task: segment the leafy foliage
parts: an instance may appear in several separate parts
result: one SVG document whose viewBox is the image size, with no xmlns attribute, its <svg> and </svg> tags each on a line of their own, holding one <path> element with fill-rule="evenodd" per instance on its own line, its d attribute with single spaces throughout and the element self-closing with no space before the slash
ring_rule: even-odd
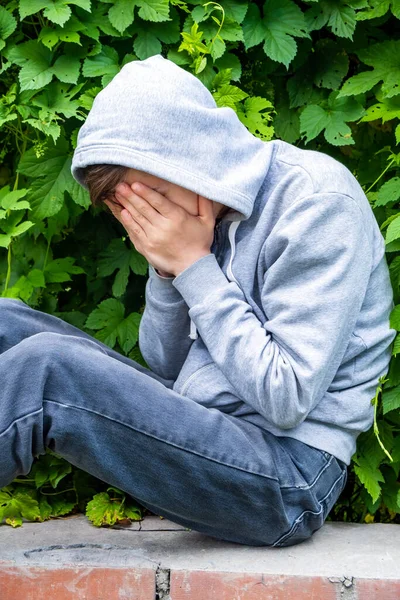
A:
<svg viewBox="0 0 400 600">
<path fill-rule="evenodd" d="M 327 153 L 346 164 L 364 188 L 386 242 L 387 257 L 395 301 L 390 323 L 399 333 L 393 345 L 389 372 L 380 380 L 373 402 L 375 416 L 373 428 L 359 436 L 349 473 L 347 485 L 329 518 L 353 521 L 400 522 L 400 147 L 400 5 L 398 0 L 225 0 L 221 3 L 196 0 L 5 0 L 0 7 L 0 159 L 0 295 L 19 298 L 36 308 L 59 317 L 146 366 L 136 341 L 143 306 L 147 261 L 131 246 L 121 225 L 104 210 L 91 208 L 87 193 L 73 179 L 69 169 L 78 131 L 99 92 L 125 64 L 160 53 L 197 76 L 212 93 L 218 106 L 229 106 L 251 133 L 266 141 L 278 137 L 292 144 Z M 125 493 L 68 464 L 48 448 L 45 454 L 35 458 L 30 474 L 18 478 L 0 492 L 0 520 L 16 528 L 24 519 L 41 521 L 84 510 L 95 526 L 111 525 L 122 520 L 142 518 L 142 509 Z"/>
</svg>

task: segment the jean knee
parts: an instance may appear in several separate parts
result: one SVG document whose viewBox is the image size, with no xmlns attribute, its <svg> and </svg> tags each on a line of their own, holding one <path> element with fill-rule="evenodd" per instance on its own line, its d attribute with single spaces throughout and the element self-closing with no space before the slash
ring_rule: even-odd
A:
<svg viewBox="0 0 400 600">
<path fill-rule="evenodd" d="M 12 312 L 13 311 L 20 306 L 28 306 L 23 300 L 16 298 L 12 298 L 0 297 L 0 314 L 4 314 L 2 313 L 10 308 Z"/>
</svg>

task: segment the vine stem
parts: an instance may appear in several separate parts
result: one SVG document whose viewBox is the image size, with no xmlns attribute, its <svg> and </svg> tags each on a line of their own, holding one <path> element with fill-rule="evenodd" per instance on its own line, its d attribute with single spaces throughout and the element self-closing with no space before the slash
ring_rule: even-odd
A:
<svg viewBox="0 0 400 600">
<path fill-rule="evenodd" d="M 48 255 L 50 247 L 51 240 L 52 238 L 50 237 L 47 244 L 46 252 L 44 261 L 43 270 L 43 272 L 47 264 Z"/>
<path fill-rule="evenodd" d="M 5 285 L 4 291 L 7 291 L 11 275 L 11 254 L 12 256 L 11 249 L 11 244 L 12 242 L 11 241 L 8 247 L 7 260 L 7 271 Z"/>
<path fill-rule="evenodd" d="M 70 488 L 68 489 L 62 490 L 58 492 L 45 492 L 42 490 L 40 490 L 40 493 L 44 495 L 57 495 L 65 493 L 69 491 L 76 491 L 75 488 Z"/>
<path fill-rule="evenodd" d="M 375 395 L 371 402 L 374 406 L 374 420 L 373 427 L 374 433 L 377 439 L 379 444 L 384 452 L 391 462 L 393 462 L 393 459 L 389 452 L 388 452 L 380 438 L 378 425 L 377 422 L 378 398 L 379 395 L 382 391 L 382 385 L 387 381 L 384 375 L 383 377 L 379 378 L 379 382 L 381 385 L 378 385 Z"/>
<path fill-rule="evenodd" d="M 379 176 L 373 183 L 366 191 L 365 193 L 367 194 L 378 182 L 384 175 L 394 163 L 395 161 L 396 160 L 392 159 L 387 166 Z"/>
<path fill-rule="evenodd" d="M 5 283 L 4 292 L 7 291 L 11 276 L 11 267 L 12 249 L 11 251 L 12 245 L 12 238 L 8 247 L 7 256 L 7 271 Z M 21 157 L 25 152 L 27 144 L 27 138 L 24 134 L 22 130 L 20 119 L 18 119 L 18 130 L 23 139 L 23 144 L 21 152 L 20 150 Z M 19 177 L 19 172 L 17 171 L 13 188 L 13 192 L 18 189 Z M 9 214 L 10 210 L 8 210 L 7 215 Z"/>
</svg>

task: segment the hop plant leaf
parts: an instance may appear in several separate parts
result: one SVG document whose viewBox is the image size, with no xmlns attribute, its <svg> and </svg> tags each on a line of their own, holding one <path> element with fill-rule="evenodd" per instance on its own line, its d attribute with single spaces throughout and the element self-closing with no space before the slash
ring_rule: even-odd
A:
<svg viewBox="0 0 400 600">
<path fill-rule="evenodd" d="M 309 37 L 305 20 L 304 15 L 298 6 L 291 0 L 267 0 L 264 5 L 264 15 L 261 20 L 259 10 L 255 4 L 250 4 L 245 18 L 243 22 L 243 34 L 245 47 L 247 49 L 264 42 L 263 48 L 266 55 L 270 57 L 271 59 L 282 63 L 287 67 L 296 55 L 297 47 L 294 37 Z"/>
<path fill-rule="evenodd" d="M 117 340 L 123 351 L 127 354 L 137 342 L 139 326 L 141 316 L 137 313 L 132 313 L 125 318 L 125 307 L 120 301 L 110 298 L 100 303 L 98 307 L 89 316 L 86 322 L 85 326 L 89 329 L 97 330 L 95 337 L 112 348 L 114 348 Z"/>
<path fill-rule="evenodd" d="M 4 521 L 13 527 L 21 526 L 24 518 L 30 521 L 40 520 L 40 515 L 41 517 L 38 501 L 32 498 L 29 494 L 19 492 L 12 494 L 3 490 L 4 491 L 0 491 L 0 523 Z"/>
<path fill-rule="evenodd" d="M 86 505 L 86 515 L 91 522 L 96 526 L 111 526 L 118 522 L 128 518 L 134 520 L 141 520 L 141 513 L 140 508 L 134 505 L 134 503 L 125 503 L 125 496 L 112 498 L 110 496 L 107 492 L 102 492 L 95 495 L 93 499 Z M 108 490 L 112 490 L 115 488 L 108 488 Z"/>
<path fill-rule="evenodd" d="M 345 82 L 340 92 L 340 96 L 358 95 L 371 89 L 377 84 L 382 82 L 382 92 L 385 97 L 390 98 L 400 93 L 400 40 L 391 40 L 376 44 L 357 52 L 359 59 L 367 65 L 374 68 L 368 71 L 364 71 L 352 77 Z"/>
<path fill-rule="evenodd" d="M 349 121 L 354 121 L 362 117 L 365 111 L 362 105 L 355 98 L 342 98 L 338 97 L 338 92 L 332 92 L 327 102 L 321 105 L 307 105 L 301 114 L 300 119 L 300 129 L 306 140 L 308 142 L 325 130 L 325 138 L 330 144 L 341 146 L 355 143 L 350 128 L 346 123 Z"/>
<path fill-rule="evenodd" d="M 98 276 L 105 277 L 111 274 L 117 269 L 117 273 L 112 288 L 113 295 L 117 297 L 122 296 L 126 289 L 130 271 L 139 275 L 146 275 L 148 267 L 148 263 L 144 257 L 133 247 L 128 248 L 122 239 L 114 238 L 109 245 L 104 251 L 99 254 L 98 271 Z"/>
</svg>

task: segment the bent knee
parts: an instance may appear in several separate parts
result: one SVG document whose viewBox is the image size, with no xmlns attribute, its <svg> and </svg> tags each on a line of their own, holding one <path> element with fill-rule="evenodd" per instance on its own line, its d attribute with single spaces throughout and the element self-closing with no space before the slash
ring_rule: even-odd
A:
<svg viewBox="0 0 400 600">
<path fill-rule="evenodd" d="M 73 357 L 82 356 L 85 350 L 89 348 L 98 350 L 105 354 L 107 354 L 93 338 L 93 340 L 76 336 L 54 332 L 44 331 L 35 334 L 24 340 L 24 344 L 37 355 L 49 357 L 53 362 Z"/>
<path fill-rule="evenodd" d="M 14 311 L 20 307 L 28 307 L 28 306 L 23 300 L 16 298 L 12 298 L 0 297 L 0 315 L 4 314 L 4 311 L 8 311 L 9 310 Z"/>
</svg>

